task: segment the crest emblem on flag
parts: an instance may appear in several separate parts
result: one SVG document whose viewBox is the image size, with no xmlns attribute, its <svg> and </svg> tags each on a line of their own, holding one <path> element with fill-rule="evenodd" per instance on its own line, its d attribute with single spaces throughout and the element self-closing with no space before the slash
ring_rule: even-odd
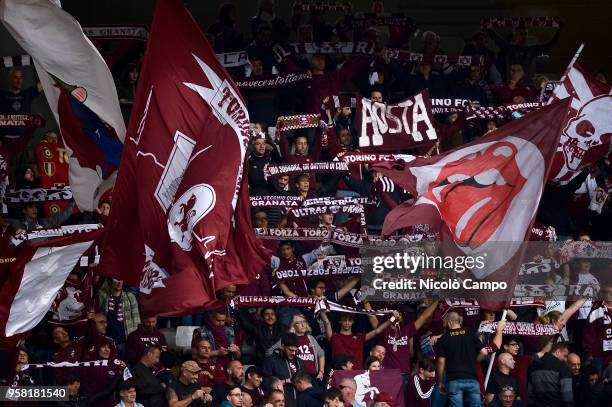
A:
<svg viewBox="0 0 612 407">
<path fill-rule="evenodd" d="M 198 184 L 190 188 L 181 195 L 172 206 L 168 214 L 168 229 L 171 239 L 175 242 L 185 251 L 190 251 L 192 247 L 192 231 L 195 225 L 214 208 L 216 201 L 216 195 L 214 190 L 209 184 Z M 203 241 L 208 239 L 200 239 L 198 236 L 198 240 Z"/>
</svg>

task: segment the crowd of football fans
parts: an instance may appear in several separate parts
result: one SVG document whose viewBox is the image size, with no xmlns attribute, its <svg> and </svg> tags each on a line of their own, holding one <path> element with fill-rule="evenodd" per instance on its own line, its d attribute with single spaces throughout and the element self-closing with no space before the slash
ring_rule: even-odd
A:
<svg viewBox="0 0 612 407">
<path fill-rule="evenodd" d="M 605 406 L 610 401 L 612 370 L 612 286 L 597 284 L 602 301 L 562 302 L 553 307 L 543 301 L 512 308 L 507 317 L 511 320 L 553 325 L 560 332 L 553 336 L 502 336 L 503 322 L 494 335 L 478 333 L 480 323 L 499 320 L 502 314 L 476 306 L 458 306 L 442 301 L 363 302 L 359 297 L 360 277 L 277 280 L 277 271 L 306 269 L 330 255 L 355 256 L 355 248 L 313 241 L 264 240 L 266 247 L 274 252 L 271 262 L 248 287 L 229 285 L 217 293 L 228 305 L 197 315 L 161 318 L 140 313 L 137 289 L 93 275 L 93 297 L 83 321 L 68 325 L 44 320 L 22 344 L 16 354 L 2 352 L 3 386 L 67 385 L 70 400 L 56 403 L 60 406 L 163 406 L 284 407 L 399 406 L 396 395 L 378 391 L 361 404 L 356 380 L 346 377 L 336 384 L 331 377 L 338 370 L 388 371 L 403 381 L 405 406 L 483 405 L 500 406 Z M 322 113 L 323 128 L 284 131 L 278 116 L 319 112 L 324 98 L 338 93 L 358 95 L 391 104 L 427 88 L 432 97 L 468 99 L 485 106 L 536 101 L 547 79 L 537 72 L 537 56 L 553 50 L 563 27 L 551 28 L 550 42 L 529 46 L 527 29 L 478 31 L 467 40 L 461 54 L 484 56 L 483 64 L 468 67 L 428 62 L 390 61 L 380 51 L 386 48 L 407 49 L 427 55 L 445 54 L 439 35 L 431 31 L 419 32 L 423 48 L 413 49 L 416 25 L 356 28 L 351 23 L 361 12 L 385 15 L 384 1 L 372 0 L 371 10 L 348 10 L 335 16 L 322 12 L 295 13 L 289 22 L 275 14 L 273 0 L 263 0 L 246 33 L 236 23 L 237 5 L 223 4 L 217 21 L 205 31 L 217 54 L 247 50 L 249 67 L 227 68 L 235 78 L 255 78 L 298 69 L 311 72 L 312 78 L 284 88 L 243 91 L 255 133 L 248 153 L 250 196 L 369 197 L 373 203 L 365 207 L 365 231 L 358 216 L 328 213 L 297 220 L 281 207 L 253 207 L 252 220 L 254 228 L 339 228 L 351 232 L 379 235 L 387 212 L 411 198 L 404 190 L 386 188 L 378 174 L 366 165 L 351 166 L 347 174 L 304 174 L 267 178 L 266 167 L 272 164 L 331 161 L 344 152 L 358 152 L 359 129 L 353 128 L 354 111 L 347 107 Z M 590 206 L 593 190 L 605 191 L 610 169 L 608 160 L 591 164 L 568 185 L 547 185 L 538 214 L 538 221 L 555 229 L 558 240 L 610 240 L 610 200 L 596 207 Z M 13 234 L 77 223 L 105 223 L 112 206 L 112 194 L 101 201 L 96 214 L 77 213 L 72 202 L 47 218 L 38 204 L 9 205 L 0 218 L 0 250 L 10 247 Z M 465 121 L 461 113 L 436 115 L 439 140 L 419 149 L 400 152 L 418 155 L 435 155 L 472 140 L 504 124 L 493 120 Z M 294 55 L 279 63 L 272 50 L 274 43 L 366 40 L 378 50 L 373 55 L 319 54 Z M 391 309 L 385 316 L 285 306 L 237 307 L 232 301 L 237 295 L 323 298 L 358 310 Z M 23 88 L 24 69 L 8 70 L 9 88 L 1 93 L 0 114 L 28 114 L 41 88 Z M 45 170 L 33 158 L 32 149 L 9 162 L 10 186 L 18 190 L 39 187 L 38 175 Z M 127 121 L 136 92 L 140 64 L 135 60 L 117 80 L 119 97 Z M 587 274 L 592 265 L 590 261 L 572 262 L 562 270 L 552 253 L 550 274 Z M 60 133 L 48 126 L 40 144 L 54 154 L 62 154 Z M 76 267 L 68 279 L 80 283 L 91 268 Z M 491 354 L 496 359 L 486 387 L 484 381 Z M 105 361 L 63 368 L 59 362 Z M 598 79 L 605 83 L 605 73 L 599 72 Z"/>
</svg>

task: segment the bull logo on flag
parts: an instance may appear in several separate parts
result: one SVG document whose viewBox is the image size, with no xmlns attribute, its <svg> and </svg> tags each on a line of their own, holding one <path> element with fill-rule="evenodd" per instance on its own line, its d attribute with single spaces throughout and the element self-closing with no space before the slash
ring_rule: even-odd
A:
<svg viewBox="0 0 612 407">
<path fill-rule="evenodd" d="M 194 226 L 214 208 L 216 201 L 216 194 L 214 189 L 208 184 L 199 184 L 193 186 L 183 193 L 176 201 L 168 212 L 168 229 L 170 237 L 173 242 L 177 243 L 182 250 L 189 251 L 192 249 L 193 230 Z M 198 238 L 202 242 L 208 238 L 202 239 Z"/>
</svg>

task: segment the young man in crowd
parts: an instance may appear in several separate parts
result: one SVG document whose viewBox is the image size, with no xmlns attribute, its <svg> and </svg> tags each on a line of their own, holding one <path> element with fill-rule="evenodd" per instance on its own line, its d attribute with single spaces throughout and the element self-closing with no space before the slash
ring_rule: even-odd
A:
<svg viewBox="0 0 612 407">
<path fill-rule="evenodd" d="M 230 360 L 240 359 L 241 353 L 239 346 L 235 343 L 236 339 L 236 333 L 233 326 L 229 326 L 226 322 L 227 318 L 225 311 L 221 309 L 217 309 L 209 312 L 207 318 L 204 322 L 204 326 L 200 327 L 193 332 L 192 343 L 192 347 L 200 338 L 204 338 L 208 340 L 212 347 L 211 356 L 217 358 L 219 363 L 223 365 L 227 364 Z"/>
<path fill-rule="evenodd" d="M 407 383 L 407 405 L 418 407 L 431 407 L 432 403 L 431 397 L 434 389 L 436 371 L 435 360 L 423 357 L 418 360 L 417 365 L 418 370 L 416 374 L 413 374 L 411 378 Z"/>
<path fill-rule="evenodd" d="M 154 367 L 158 365 L 160 360 L 160 349 L 154 346 L 148 346 L 144 350 L 139 362 L 132 366 L 131 371 L 135 381 L 137 394 L 137 401 L 145 407 L 163 407 L 166 403 L 164 394 L 165 390 L 161 382 L 153 373 Z"/>
<path fill-rule="evenodd" d="M 297 373 L 292 377 L 291 382 L 297 393 L 296 402 L 296 407 L 316 407 L 320 406 L 322 401 L 323 389 L 314 385 L 311 376 L 305 370 Z"/>
<path fill-rule="evenodd" d="M 344 407 L 344 400 L 341 391 L 335 388 L 329 388 L 324 394 L 323 398 L 324 402 L 323 403 L 325 407 Z"/>
<path fill-rule="evenodd" d="M 129 379 L 123 382 L 122 382 L 119 388 L 119 393 L 121 400 L 119 404 L 114 407 L 145 407 L 140 403 L 136 402 L 137 397 L 136 386 L 134 381 Z"/>
<path fill-rule="evenodd" d="M 250 366 L 245 373 L 245 381 L 243 387 L 242 385 L 243 394 L 249 394 L 253 402 L 257 402 L 264 396 L 264 392 L 261 388 L 263 381 L 264 375 L 264 371 L 260 368 L 256 366 Z"/>
<path fill-rule="evenodd" d="M 147 346 L 156 346 L 162 351 L 167 351 L 167 344 L 164 335 L 157 328 L 157 316 L 144 318 L 138 328 L 138 329 L 129 334 L 126 342 L 124 358 L 128 364 L 132 364 L 139 360 L 142 353 Z"/>
<path fill-rule="evenodd" d="M 406 322 L 404 317 L 401 313 L 397 313 L 389 319 L 390 323 L 378 337 L 379 343 L 385 347 L 386 355 L 382 361 L 384 369 L 399 369 L 406 376 L 410 374 L 411 370 L 410 364 L 411 352 L 410 342 L 417 332 L 433 314 L 438 305 L 438 301 L 432 301 L 414 322 Z"/>
<path fill-rule="evenodd" d="M 290 400 L 291 404 L 295 401 L 296 397 L 295 391 L 291 385 L 291 377 L 297 373 L 304 370 L 304 364 L 302 360 L 297 357 L 299 342 L 297 336 L 293 333 L 286 333 L 281 338 L 281 347 L 274 353 L 264 361 L 263 370 L 266 374 L 274 376 L 281 380 L 284 390 L 286 400 Z"/>
<path fill-rule="evenodd" d="M 244 375 L 244 368 L 242 364 L 239 360 L 231 360 L 226 366 L 225 373 L 226 377 L 224 382 L 215 386 L 211 394 L 213 399 L 213 403 L 215 407 L 219 406 L 224 399 L 225 399 L 231 388 L 235 386 L 240 386 L 242 383 Z"/>
<path fill-rule="evenodd" d="M 253 316 L 248 313 L 248 309 L 244 308 L 238 310 L 238 318 L 243 329 L 255 342 L 256 346 L 257 356 L 262 363 L 265 357 L 266 349 L 268 349 L 278 341 L 282 334 L 282 327 L 277 317 L 276 308 L 269 306 L 263 307 L 259 310 L 259 323 L 252 321 Z"/>
<path fill-rule="evenodd" d="M 201 369 L 198 375 L 198 383 L 203 387 L 212 389 L 214 386 L 222 384 L 225 380 L 225 374 L 224 367 L 216 359 L 212 357 L 212 347 L 208 339 L 201 338 L 196 341 L 195 347 L 192 347 L 192 358 Z"/>
<path fill-rule="evenodd" d="M 488 352 L 476 333 L 468 327 L 461 326 L 463 319 L 457 312 L 451 311 L 445 315 L 444 320 L 446 331 L 438 341 L 438 355 L 437 370 L 438 386 L 442 394 L 448 393 L 451 405 L 461 405 L 465 396 L 472 407 L 481 405 L 480 386 L 476 370 L 476 362 L 485 358 Z M 505 321 L 499 321 L 496 334 L 493 343 L 497 349 L 501 346 L 502 332 L 505 326 Z M 446 374 L 446 383 L 443 381 Z"/>
<path fill-rule="evenodd" d="M 127 340 L 128 335 L 135 331 L 141 322 L 138 302 L 134 294 L 123 289 L 123 281 L 113 278 L 105 283 L 99 292 L 98 303 L 101 311 L 106 314 L 108 326 L 106 334 L 114 340 L 120 354 L 122 354 Z"/>
<path fill-rule="evenodd" d="M 320 315 L 325 327 L 325 335 L 331 345 L 332 355 L 334 356 L 340 353 L 345 353 L 352 358 L 354 365 L 354 369 L 359 370 L 363 369 L 363 351 L 365 343 L 369 341 L 386 330 L 392 323 L 390 319 L 377 326 L 376 328 L 366 333 L 353 333 L 352 328 L 355 321 L 353 314 L 347 313 L 342 313 L 338 319 L 340 328 L 339 332 L 334 332 L 326 311 L 322 311 Z M 400 313 L 394 310 L 393 316 L 397 319 L 401 318 Z"/>
<path fill-rule="evenodd" d="M 573 406 L 572 372 L 566 363 L 569 352 L 569 348 L 567 343 L 562 342 L 553 344 L 549 352 L 545 353 L 539 360 L 534 360 L 530 367 L 530 371 L 528 388 L 529 396 L 529 404 L 535 406 L 560 405 L 569 406 Z"/>
</svg>

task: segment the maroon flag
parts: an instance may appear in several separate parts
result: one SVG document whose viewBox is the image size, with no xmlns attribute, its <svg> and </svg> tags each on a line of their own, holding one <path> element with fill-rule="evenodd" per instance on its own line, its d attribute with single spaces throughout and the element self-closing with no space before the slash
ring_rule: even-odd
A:
<svg viewBox="0 0 612 407">
<path fill-rule="evenodd" d="M 407 164 L 403 162 L 376 164 L 375 168 L 415 196 L 416 200 L 413 206 L 402 204 L 389 213 L 383 226 L 383 235 L 388 235 L 395 230 L 425 223 L 439 229 L 446 240 L 454 242 L 450 247 L 458 249 L 461 255 L 476 258 L 480 256 L 487 257 L 483 267 L 472 268 L 471 272 L 475 278 L 507 282 L 509 288 L 513 286 L 524 248 L 523 242 L 529 240 L 532 226 L 541 196 L 558 143 L 561 127 L 571 102 L 567 100 L 548 106 L 504 126 L 486 136 L 443 154 L 428 158 L 418 158 Z"/>
<path fill-rule="evenodd" d="M 578 65 L 574 64 L 568 70 L 564 80 L 555 88 L 551 101 L 561 100 L 567 98 L 571 99 L 571 107 L 562 129 L 557 154 L 554 159 L 550 175 L 552 179 L 563 182 L 567 182 L 577 175 L 585 164 L 595 162 L 609 154 L 612 148 L 612 98 L 610 86 L 599 81 L 594 78 Z"/>
<path fill-rule="evenodd" d="M 385 369 L 383 370 L 367 371 L 355 370 L 335 370 L 330 378 L 331 387 L 339 387 L 343 379 L 348 378 L 354 379 L 357 385 L 355 397 L 355 401 L 362 405 L 369 405 L 379 394 L 384 393 L 390 396 L 393 400 L 392 406 L 397 407 L 404 406 L 404 396 L 402 375 L 400 369 Z"/>
<path fill-rule="evenodd" d="M 118 180 L 114 190 L 113 203 L 101 266 L 101 274 L 123 279 L 129 284 L 140 288 L 142 305 L 146 314 L 177 315 L 205 308 L 215 300 L 215 291 L 229 284 L 247 284 L 268 260 L 266 252 L 254 235 L 248 211 L 249 200 L 243 171 L 245 156 L 250 134 L 248 113 L 243 100 L 192 17 L 178 0 L 159 0 L 157 5 L 123 154 Z"/>
</svg>

